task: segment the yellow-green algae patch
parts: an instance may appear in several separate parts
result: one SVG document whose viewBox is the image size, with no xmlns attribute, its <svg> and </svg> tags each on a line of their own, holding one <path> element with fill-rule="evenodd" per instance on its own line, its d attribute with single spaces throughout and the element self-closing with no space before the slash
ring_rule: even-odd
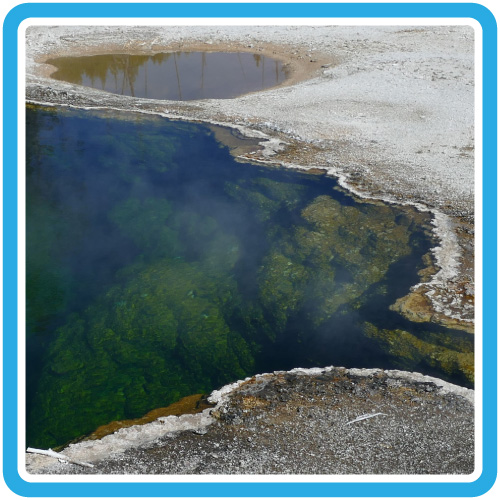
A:
<svg viewBox="0 0 500 500">
<path fill-rule="evenodd" d="M 366 335 L 374 339 L 381 344 L 382 348 L 398 359 L 399 366 L 404 369 L 414 369 L 415 365 L 423 361 L 430 366 L 450 375 L 459 372 L 471 383 L 474 383 L 474 354 L 471 350 L 470 342 L 461 342 L 449 335 L 440 334 L 438 340 L 435 335 L 429 334 L 426 340 L 419 338 L 404 330 L 393 330 L 379 329 L 367 322 L 364 327 Z M 439 342 L 438 346 L 432 340 Z"/>
<path fill-rule="evenodd" d="M 115 421 L 100 427 L 84 438 L 87 440 L 95 440 L 100 439 L 121 429 L 137 425 L 143 425 L 154 421 L 161 417 L 172 416 L 176 416 L 199 413 L 205 409 L 215 406 L 207 402 L 203 394 L 194 394 L 196 395 L 186 396 L 166 407 L 154 409 L 141 417 L 134 419 Z"/>
</svg>

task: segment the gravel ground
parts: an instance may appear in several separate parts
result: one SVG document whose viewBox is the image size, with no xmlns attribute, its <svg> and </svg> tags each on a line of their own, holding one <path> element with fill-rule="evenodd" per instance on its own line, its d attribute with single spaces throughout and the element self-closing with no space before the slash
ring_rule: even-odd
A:
<svg viewBox="0 0 500 500">
<path fill-rule="evenodd" d="M 72 458 L 93 463 L 93 468 L 59 463 L 56 459 L 32 454 L 27 454 L 27 469 L 30 473 L 59 474 L 388 474 L 471 474 L 474 469 L 474 418 L 473 391 L 418 374 L 396 371 L 327 368 L 281 372 L 254 377 L 214 392 L 210 398 L 218 402 L 214 408 L 190 417 L 190 424 L 182 423 L 185 417 L 166 417 L 163 421 L 124 429 L 99 441 L 88 441 L 69 446 L 63 453 Z M 357 422 L 352 421 L 365 414 L 380 414 Z"/>
</svg>

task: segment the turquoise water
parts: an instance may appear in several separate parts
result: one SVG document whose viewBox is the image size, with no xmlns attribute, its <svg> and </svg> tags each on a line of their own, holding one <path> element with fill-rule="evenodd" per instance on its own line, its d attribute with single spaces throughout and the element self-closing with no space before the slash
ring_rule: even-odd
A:
<svg viewBox="0 0 500 500">
<path fill-rule="evenodd" d="M 27 445 L 45 448 L 63 444 L 111 421 L 137 417 L 191 394 L 208 392 L 228 382 L 262 371 L 329 365 L 412 369 L 471 386 L 472 341 L 469 335 L 428 324 L 412 324 L 387 308 L 418 281 L 418 270 L 424 267 L 422 259 L 434 243 L 428 238 L 429 216 L 395 206 L 359 203 L 339 189 L 333 179 L 236 162 L 207 127 L 134 114 L 27 108 Z"/>
</svg>

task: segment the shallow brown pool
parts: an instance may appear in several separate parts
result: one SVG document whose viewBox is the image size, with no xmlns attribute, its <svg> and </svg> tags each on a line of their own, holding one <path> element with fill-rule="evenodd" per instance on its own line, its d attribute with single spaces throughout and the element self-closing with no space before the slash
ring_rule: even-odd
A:
<svg viewBox="0 0 500 500">
<path fill-rule="evenodd" d="M 174 100 L 190 100 L 216 98 L 222 99 L 235 97 L 250 92 L 261 90 L 278 85 L 286 79 L 287 75 L 281 62 L 259 54 L 235 52 L 171 52 L 152 55 L 137 55 L 115 54 L 75 57 L 62 57 L 46 61 L 58 69 L 51 76 L 59 80 L 99 89 L 117 94 L 144 98 Z"/>
</svg>

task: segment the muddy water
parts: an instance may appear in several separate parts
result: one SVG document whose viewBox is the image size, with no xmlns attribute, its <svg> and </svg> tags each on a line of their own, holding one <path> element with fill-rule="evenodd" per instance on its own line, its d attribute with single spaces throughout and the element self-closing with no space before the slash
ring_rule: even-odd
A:
<svg viewBox="0 0 500 500">
<path fill-rule="evenodd" d="M 42 447 L 57 446 L 115 420 L 136 418 L 192 394 L 206 393 L 224 384 L 252 374 L 296 367 L 329 366 L 397 368 L 419 371 L 470 386 L 473 382 L 472 337 L 431 324 L 412 324 L 388 308 L 419 280 L 418 271 L 426 265 L 423 260 L 433 243 L 428 236 L 429 216 L 401 207 L 358 202 L 337 187 L 334 179 L 234 162 L 227 149 L 215 140 L 213 132 L 204 126 L 134 114 L 29 108 L 27 112 L 27 424 L 28 446 Z"/>
<path fill-rule="evenodd" d="M 59 80 L 99 89 L 117 94 L 145 98 L 168 100 L 190 100 L 215 98 L 222 99 L 231 98 L 250 92 L 263 90 L 280 84 L 286 79 L 286 72 L 281 62 L 259 54 L 210 52 L 173 52 L 171 53 L 159 53 L 152 56 L 119 54 L 56 58 L 46 62 L 58 68 L 51 76 Z"/>
</svg>

